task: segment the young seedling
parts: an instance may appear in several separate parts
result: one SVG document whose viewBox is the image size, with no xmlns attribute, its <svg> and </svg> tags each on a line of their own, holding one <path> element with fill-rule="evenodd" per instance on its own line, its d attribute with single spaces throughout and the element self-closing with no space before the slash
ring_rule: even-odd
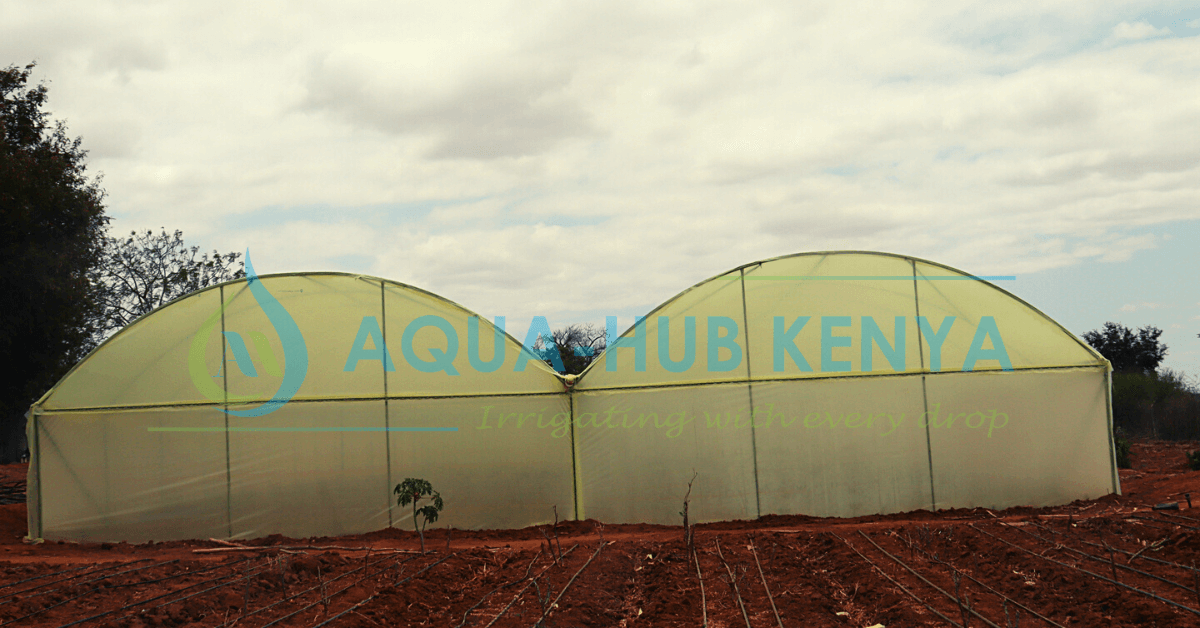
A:
<svg viewBox="0 0 1200 628">
<path fill-rule="evenodd" d="M 554 533 L 555 544 L 557 549 L 557 555 L 556 562 L 561 559 L 562 555 L 561 545 L 557 531 L 558 522 L 557 511 L 557 506 L 553 505 L 554 519 L 554 524 L 552 529 Z"/>
<path fill-rule="evenodd" d="M 438 516 L 444 505 L 443 501 L 438 492 L 433 490 L 430 482 L 422 479 L 407 478 L 401 484 L 397 485 L 394 492 L 398 495 L 398 505 L 403 506 L 412 505 L 414 529 L 418 532 L 421 544 L 421 552 L 425 553 L 423 530 L 431 522 L 436 522 Z M 432 502 L 420 508 L 417 507 L 418 502 L 426 498 Z M 419 513 L 422 517 L 423 521 L 419 526 L 417 517 Z"/>
<path fill-rule="evenodd" d="M 683 500 L 683 510 L 679 513 L 682 517 L 683 521 L 685 546 L 690 554 L 693 549 L 693 532 L 692 527 L 689 522 L 689 513 L 690 495 L 693 483 L 698 474 L 694 469 L 693 477 L 688 483 L 688 488 Z"/>
<path fill-rule="evenodd" d="M 544 528 L 539 528 L 539 530 L 542 534 L 546 541 L 546 547 L 549 555 L 554 559 L 555 563 L 558 563 L 558 558 L 555 554 L 553 550 L 553 545 L 551 540 L 549 536 L 546 532 Z"/>
</svg>

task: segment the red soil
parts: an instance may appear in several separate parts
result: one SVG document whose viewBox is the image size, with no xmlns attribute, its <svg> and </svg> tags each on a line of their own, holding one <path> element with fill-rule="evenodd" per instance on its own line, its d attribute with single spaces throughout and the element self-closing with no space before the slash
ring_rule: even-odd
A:
<svg viewBox="0 0 1200 628">
<path fill-rule="evenodd" d="M 550 627 L 723 626 L 960 626 L 966 606 L 1000 627 L 1019 610 L 1023 626 L 1200 626 L 1200 573 L 1189 568 L 1200 561 L 1200 512 L 1190 514 L 1185 493 L 1200 507 L 1200 473 L 1188 470 L 1183 452 L 1200 448 L 1198 443 L 1137 442 L 1133 450 L 1134 469 L 1120 471 L 1124 495 L 1044 509 L 959 510 L 841 519 L 778 517 L 697 526 L 695 547 L 700 577 L 677 526 L 605 525 L 590 520 L 521 530 L 465 531 L 432 530 L 427 537 L 431 552 L 420 556 L 414 533 L 392 529 L 347 537 L 297 540 L 274 537 L 249 542 L 253 550 L 230 549 L 211 541 L 129 544 L 24 543 L 25 504 L 0 506 L 0 626 L 68 626 L 140 628 L 222 626 L 466 626 L 529 627 L 539 622 Z M 0 483 L 24 476 L 23 465 L 0 466 Z M 1180 511 L 1153 511 L 1153 504 L 1179 500 Z M 972 614 L 969 626 L 987 625 Z"/>
</svg>

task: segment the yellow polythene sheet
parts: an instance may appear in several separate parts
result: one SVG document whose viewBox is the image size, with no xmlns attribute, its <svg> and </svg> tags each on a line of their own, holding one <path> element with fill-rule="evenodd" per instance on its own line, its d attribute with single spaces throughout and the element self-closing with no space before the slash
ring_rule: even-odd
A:
<svg viewBox="0 0 1200 628">
<path fill-rule="evenodd" d="M 494 327 L 493 323 L 457 306 L 450 308 L 438 297 L 398 285 L 384 284 L 386 296 L 386 335 L 394 370 L 387 374 L 389 396 L 420 396 L 466 394 L 535 394 L 564 392 L 563 384 L 544 362 L 525 353 L 520 342 Z M 420 368 L 430 369 L 444 355 L 453 358 L 454 376 L 445 370 L 426 372 Z M 477 333 L 471 334 L 471 317 L 477 317 Z M 457 339 L 456 346 L 451 344 L 450 338 Z M 502 360 L 497 354 L 498 349 L 504 355 Z"/>
<path fill-rule="evenodd" d="M 923 411 L 921 376 L 897 376 L 893 377 L 809 379 L 753 384 L 757 465 L 762 513 L 847 517 L 909 511 L 929 507 L 931 498 L 926 431 L 917 421 Z"/>
<path fill-rule="evenodd" d="M 752 346 L 748 360 L 753 379 L 846 376 L 875 373 L 917 372 L 923 368 L 913 281 L 889 279 L 912 277 L 912 266 L 907 259 L 877 256 L 812 255 L 770 261 L 745 269 L 744 278 L 748 332 Z M 788 337 L 800 355 L 800 359 L 776 349 L 776 337 Z M 901 342 L 903 346 L 893 365 L 883 348 L 899 350 Z M 871 347 L 869 365 L 862 352 L 864 341 Z M 897 320 L 901 325 L 900 336 L 896 332 Z M 740 310 L 731 312 L 741 320 Z M 838 279 L 845 277 L 862 277 L 858 279 Z"/>
<path fill-rule="evenodd" d="M 391 488 L 388 484 L 385 403 L 381 400 L 350 402 L 292 402 L 263 417 L 246 418 L 231 416 L 229 437 L 231 529 L 233 538 L 254 538 L 276 533 L 294 537 L 337 535 L 367 532 L 387 527 Z M 175 438 L 186 439 L 196 435 L 182 432 Z"/>
<path fill-rule="evenodd" d="M 391 400 L 389 406 L 393 426 L 417 426 L 458 429 L 454 432 L 391 432 L 391 487 L 410 477 L 427 479 L 442 492 L 446 507 L 437 525 L 468 529 L 489 528 L 516 528 L 559 520 L 575 519 L 569 401 L 566 394 L 551 395 Z M 393 507 L 393 524 L 411 529 L 411 508 Z"/>
<path fill-rule="evenodd" d="M 309 275 L 264 278 L 262 283 L 294 322 L 300 332 L 307 358 L 307 368 L 301 384 L 292 399 L 317 399 L 383 397 L 383 368 L 382 360 L 365 360 L 346 371 L 347 361 L 359 328 L 366 317 L 380 318 L 382 310 L 382 294 L 379 282 L 338 275 Z M 257 405 L 273 397 L 281 387 L 284 370 L 295 367 L 296 351 L 290 356 L 280 337 L 281 322 L 271 321 L 251 290 L 244 283 L 229 285 L 224 290 L 226 304 L 223 314 L 224 333 L 234 342 L 240 339 L 253 363 L 244 367 L 232 357 L 227 357 L 225 373 L 230 401 Z M 221 347 L 221 334 L 213 334 L 205 344 Z M 266 347 L 255 346 L 265 341 Z"/>
<path fill-rule="evenodd" d="M 412 508 L 397 505 L 393 488 L 408 477 L 429 480 L 447 504 L 436 525 L 463 528 L 514 528 L 572 518 L 676 524 L 691 480 L 689 515 L 693 521 L 752 519 L 761 515 L 851 516 L 954 507 L 1045 506 L 1120 491 L 1113 458 L 1107 361 L 1048 317 L 993 284 L 932 262 L 877 252 L 834 252 L 793 255 L 749 264 L 695 285 L 653 310 L 572 383 L 558 377 L 506 330 L 439 296 L 385 279 L 334 273 L 300 273 L 229 282 L 181 298 L 129 325 L 87 357 L 30 409 L 27 431 L 33 456 L 29 481 L 30 535 L 43 538 L 100 541 L 338 535 L 412 524 Z"/>
<path fill-rule="evenodd" d="M 753 445 L 746 424 L 749 419 L 746 384 L 739 384 L 577 393 L 574 398 L 580 496 L 585 517 L 616 523 L 680 524 L 683 500 L 689 480 L 697 473 L 690 499 L 692 505 L 689 514 L 694 522 L 756 518 L 757 512 L 755 497 Z"/>
<path fill-rule="evenodd" d="M 43 410 L 137 406 L 147 404 L 163 404 L 204 403 L 214 401 L 195 386 L 189 365 L 194 336 L 209 325 L 220 336 L 220 288 L 213 288 L 174 302 L 168 306 L 129 325 L 82 361 L 48 393 L 40 405 Z M 221 373 L 221 343 L 215 341 L 200 354 L 199 370 L 210 375 Z"/>
<path fill-rule="evenodd" d="M 1005 367 L 995 359 L 982 359 L 968 366 L 967 357 L 985 316 L 994 322 L 1012 369 L 1103 365 L 1104 360 L 1089 347 L 1065 331 L 1053 320 L 1018 299 L 984 282 L 937 280 L 944 277 L 963 276 L 960 272 L 927 263 L 916 262 L 920 314 L 926 317 L 939 332 L 942 324 L 950 325 L 941 348 L 941 371 L 980 370 L 1001 370 Z M 983 350 L 997 348 L 994 338 L 979 334 Z"/>
<path fill-rule="evenodd" d="M 934 487 L 938 508 L 973 507 L 1047 506 L 1103 496 L 1114 491 L 1108 430 L 1097 427 L 1107 425 L 1107 389 L 1101 368 L 1071 370 L 943 374 L 928 378 L 930 436 L 933 454 Z"/>
<path fill-rule="evenodd" d="M 45 538 L 85 541 L 121 541 L 140 542 L 229 536 L 227 509 L 227 480 L 225 436 L 222 432 L 193 433 L 182 439 L 178 433 L 156 430 L 175 428 L 221 428 L 225 415 L 212 407 L 157 409 L 136 411 L 57 414 L 41 414 L 33 420 L 38 455 L 32 460 L 30 476 L 36 475 L 41 499 L 30 507 L 31 532 L 42 530 Z"/>
</svg>

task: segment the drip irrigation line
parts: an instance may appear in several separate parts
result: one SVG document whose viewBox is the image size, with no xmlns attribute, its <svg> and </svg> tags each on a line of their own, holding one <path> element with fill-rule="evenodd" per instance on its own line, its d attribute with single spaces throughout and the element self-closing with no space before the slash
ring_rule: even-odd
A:
<svg viewBox="0 0 1200 628">
<path fill-rule="evenodd" d="M 1180 527 L 1195 531 L 1200 531 L 1200 527 L 1186 525 L 1172 521 L 1165 521 L 1162 523 L 1168 523 Z M 1173 517 L 1171 518 L 1177 517 L 1194 522 L 1195 520 L 1185 517 L 1181 517 L 1163 512 L 1158 512 L 1159 516 Z M 1153 518 L 1149 518 L 1138 515 L 1129 515 L 1132 517 L 1142 519 L 1154 520 Z"/>
<path fill-rule="evenodd" d="M 199 575 L 227 567 L 233 567 L 251 559 L 249 558 L 226 562 L 200 570 L 192 571 L 191 570 L 179 572 L 173 575 L 160 578 L 146 580 L 130 583 L 107 585 L 103 588 L 119 588 L 137 586 L 161 582 L 189 575 Z"/>
<path fill-rule="evenodd" d="M 372 594 L 360 601 L 354 604 L 348 608 L 338 613 L 315 625 L 313 628 L 321 628 L 334 621 L 347 613 L 354 611 L 369 602 L 376 597 L 377 593 L 372 593 Z"/>
<path fill-rule="evenodd" d="M 524 593 L 534 582 L 548 571 L 552 567 L 560 561 L 555 561 L 548 565 L 524 587 L 520 590 L 508 604 L 500 610 L 500 612 L 483 628 L 489 628 L 512 606 L 517 602 Z M 561 554 L 560 559 L 568 555 L 579 546 L 575 544 L 566 551 Z"/>
<path fill-rule="evenodd" d="M 398 586 L 407 582 L 427 571 L 447 560 L 452 557 L 456 556 L 457 552 L 445 556 L 441 559 L 423 568 L 419 571 L 408 577 L 395 583 L 394 586 Z"/>
<path fill-rule="evenodd" d="M 1061 548 L 1100 563 L 1127 570 L 1162 582 L 1182 589 L 1186 591 L 1194 593 L 1194 589 L 1162 577 L 1125 565 L 1116 564 L 1115 561 L 1106 560 L 1101 557 L 1089 554 L 1082 551 L 1045 538 L 1023 529 L 1000 522 L 998 522 L 1006 527 L 1012 527 L 1028 535 L 1045 543 L 1053 545 L 1057 548 Z"/>
<path fill-rule="evenodd" d="M 401 564 L 398 560 L 393 566 L 386 567 L 373 573 L 366 575 L 359 579 L 334 592 L 326 594 L 321 598 L 305 606 L 264 625 L 262 628 L 267 628 L 292 617 L 313 607 L 320 603 L 328 604 L 329 599 L 346 591 L 360 584 L 367 579 L 385 572 Z M 455 555 L 452 553 L 433 563 L 405 579 L 396 583 L 396 586 L 410 580 Z M 367 597 L 370 599 L 374 598 L 377 593 Z"/>
<path fill-rule="evenodd" d="M 960 608 L 965 610 L 978 618 L 993 628 L 1002 628 L 998 625 L 965 604 L 963 600 L 949 593 L 936 585 L 903 562 L 901 559 L 885 550 L 861 530 L 857 532 L 878 550 L 916 577 L 946 597 L 958 604 Z"/>
<path fill-rule="evenodd" d="M 130 563 L 116 563 L 116 564 L 103 567 L 95 565 L 85 565 L 55 572 L 51 572 L 0 586 L 0 589 L 3 589 L 53 576 L 61 575 L 75 571 L 89 569 L 94 570 L 90 573 L 95 573 L 102 570 L 114 568 L 121 565 Z M 34 590 L 42 586 L 46 586 L 51 583 L 46 583 L 41 585 L 13 593 L 12 595 L 17 595 L 25 591 Z M 140 559 L 135 561 L 130 561 L 133 563 L 146 561 L 151 559 Z M 64 579 L 74 578 L 84 574 L 78 574 L 74 576 L 70 576 Z"/>
<path fill-rule="evenodd" d="M 692 557 L 695 565 L 700 587 L 702 606 L 702 624 L 703 628 L 708 628 L 707 620 L 706 601 L 702 575 L 695 549 L 693 545 L 692 550 Z"/>
<path fill-rule="evenodd" d="M 172 595 L 228 577 L 229 576 L 223 576 L 202 581 L 149 598 L 128 604 L 119 608 L 106 611 L 102 613 L 68 623 L 61 626 L 58 628 L 65 628 L 83 623 L 138 606 Z"/>
<path fill-rule="evenodd" d="M 544 610 L 542 615 L 534 624 L 531 628 L 538 628 L 557 605 L 571 585 L 598 555 L 606 544 L 603 540 L 598 546 L 596 551 L 592 555 L 579 569 L 570 579 L 551 604 Z"/>
<path fill-rule="evenodd" d="M 130 583 L 106 585 L 104 588 L 119 588 L 137 586 L 156 583 L 182 577 L 188 575 L 198 575 L 226 567 L 232 567 L 252 559 L 248 558 L 226 562 L 218 565 L 195 571 L 186 571 L 178 572 L 173 575 L 160 578 L 146 580 Z M 171 563 L 176 561 L 167 561 Z"/>
<path fill-rule="evenodd" d="M 323 581 L 301 592 L 280 600 L 268 606 L 262 608 L 244 617 L 258 613 L 295 598 L 323 587 L 327 584 L 367 568 L 367 564 L 359 568 L 343 574 L 327 582 Z M 372 577 L 376 576 L 401 565 L 409 561 L 394 560 L 392 564 L 383 568 L 367 574 L 355 581 L 350 585 L 334 593 L 335 594 L 352 587 Z M 325 594 L 318 600 L 299 609 L 265 624 L 263 628 L 276 624 L 314 606 L 322 600 L 328 600 L 331 594 Z M 374 566 L 388 559 L 382 559 L 369 566 Z"/>
<path fill-rule="evenodd" d="M 143 570 L 175 563 L 180 561 L 178 558 L 140 567 L 125 570 L 90 580 L 87 580 L 79 583 L 80 585 L 93 583 L 101 580 L 105 580 L 116 576 Z M 137 585 L 141 583 L 133 583 Z M 119 586 L 117 585 L 109 585 L 112 586 Z"/>
<path fill-rule="evenodd" d="M 1040 555 L 1028 549 L 1012 543 L 998 536 L 976 527 L 972 522 L 967 525 L 980 532 L 1031 555 L 1064 567 L 1076 570 L 1094 577 L 1141 594 L 1187 611 L 1196 615 L 1200 616 L 1200 611 L 1157 595 L 1078 567 Z"/>
<path fill-rule="evenodd" d="M 1191 572 L 1198 572 L 1200 569 L 1186 565 L 1152 557 L 1144 554 L 1144 551 L 1153 547 L 1154 543 L 1158 543 L 1169 537 L 1162 537 L 1164 538 L 1144 547 L 1136 552 L 1131 552 L 1117 547 L 1113 547 L 1114 550 L 1129 556 L 1128 563 L 1132 563 L 1132 560 L 1136 558 L 1177 568 Z M 1061 532 L 1034 522 L 1029 522 L 1048 532 L 1061 536 L 1069 536 Z M 1081 539 L 1077 539 L 1078 542 L 1098 548 L 1104 548 L 1099 544 Z"/>
<path fill-rule="evenodd" d="M 909 540 L 904 539 L 898 535 L 895 536 L 904 541 L 911 548 L 923 554 L 926 559 L 946 566 L 965 576 L 980 586 L 1009 603 L 1011 603 L 1020 609 L 1025 611 L 1044 622 L 1057 628 L 1065 628 L 1065 627 L 1042 615 L 1001 592 L 966 572 L 959 569 L 949 561 L 935 557 L 926 550 L 917 546 Z"/>
<path fill-rule="evenodd" d="M 529 578 L 532 571 L 533 566 L 543 553 L 540 548 L 537 553 L 530 562 L 526 570 L 525 575 L 518 579 L 507 583 L 502 584 L 488 592 L 473 605 L 464 612 L 462 621 L 455 628 L 461 628 L 465 625 L 470 614 L 472 612 L 482 604 L 492 595 L 507 587 L 517 584 Z"/>
<path fill-rule="evenodd" d="M 141 611 L 144 613 L 162 607 L 178 603 L 196 596 L 246 580 L 253 577 L 257 576 L 268 568 L 264 567 L 252 572 L 247 573 L 240 578 L 226 581 L 216 585 L 174 600 L 167 601 Z M 135 612 L 123 616 L 114 621 L 118 622 L 138 614 L 139 613 Z M 177 590 L 171 593 L 177 593 L 192 588 L 197 585 L 192 586 Z M 143 604 L 158 598 L 151 598 L 153 599 L 143 601 L 137 604 Z M 207 581 L 211 582 L 216 579 Z"/>
<path fill-rule="evenodd" d="M 1200 519 L 1175 514 L 1171 514 L 1163 511 L 1158 511 L 1158 514 L 1174 518 L 1178 518 L 1183 519 L 1188 521 L 1200 523 Z"/>
<path fill-rule="evenodd" d="M 749 620 L 747 611 L 739 590 L 737 586 L 736 578 L 731 568 L 722 555 L 718 539 L 715 540 L 715 545 L 718 557 L 720 558 L 721 562 L 728 574 L 730 585 L 733 590 L 744 619 L 747 628 L 752 628 Z"/>
<path fill-rule="evenodd" d="M 20 617 L 1 623 L 0 627 L 35 616 L 67 603 L 101 590 L 129 586 L 137 586 L 148 582 L 138 582 L 119 585 L 101 585 L 82 592 Z M 87 584 L 125 573 L 176 562 L 178 560 L 172 560 L 152 565 L 128 570 L 93 580 L 80 583 L 80 585 Z M 22 599 L 26 600 L 60 590 L 61 589 L 51 589 Z"/>
<path fill-rule="evenodd" d="M 766 581 L 764 572 L 759 561 L 754 543 L 752 537 L 750 537 L 750 546 L 765 590 L 773 612 L 777 620 L 779 628 L 784 628 L 783 624 Z"/>
<path fill-rule="evenodd" d="M 1193 530 L 1200 530 L 1199 528 L 1188 526 L 1174 522 L 1166 521 L 1159 519 L 1137 515 L 1129 515 L 1128 518 L 1149 522 L 1161 527 L 1165 527 L 1173 529 L 1182 528 Z"/>
<path fill-rule="evenodd" d="M 956 623 L 948 617 L 935 609 L 929 604 L 885 572 L 877 565 L 851 544 L 845 539 L 833 532 L 827 532 L 832 536 L 843 542 L 848 547 L 881 575 L 905 593 L 924 606 L 933 613 L 946 622 L 955 628 L 963 628 L 960 624 Z"/>
<path fill-rule="evenodd" d="M 67 577 L 11 593 L 9 598 L 2 602 L 0 602 L 0 606 L 22 599 L 29 599 L 47 593 L 61 589 L 53 589 L 36 594 L 27 596 L 24 598 L 17 597 L 22 594 L 58 583 L 84 576 L 93 575 L 109 569 L 115 569 L 127 565 L 150 560 L 151 559 L 142 559 L 129 563 L 119 563 L 80 574 Z M 100 578 L 95 580 L 86 581 L 78 584 L 86 584 L 104 578 Z M 120 572 L 106 577 L 113 575 L 118 575 L 125 572 Z"/>
<path fill-rule="evenodd" d="M 321 596 L 315 601 L 292 612 L 275 619 L 265 625 L 261 628 L 268 628 L 290 618 L 315 606 L 320 603 L 327 603 L 331 597 L 356 586 L 367 579 L 378 575 L 385 572 L 389 569 L 399 566 L 400 562 L 398 560 L 392 565 L 366 575 L 343 588 L 331 593 L 326 593 Z M 321 587 L 326 583 L 321 583 L 309 589 L 308 591 Z"/>
<path fill-rule="evenodd" d="M 174 575 L 161 578 L 145 580 L 131 583 L 118 584 L 112 585 L 103 585 L 59 602 L 51 606 L 42 609 L 30 615 L 26 615 L 23 619 L 31 616 L 51 609 L 65 603 L 79 598 L 103 589 L 113 589 L 127 587 L 141 586 L 160 582 L 188 575 L 198 575 L 226 567 L 231 567 L 241 563 L 249 559 L 243 559 L 207 568 L 207 569 L 196 571 L 188 571 L 180 572 Z M 159 564 L 166 564 L 178 561 L 167 561 Z M 180 590 L 185 590 L 191 587 L 186 587 Z M 215 580 L 211 578 L 208 582 Z M 0 624 L 2 626 L 6 624 Z"/>
<path fill-rule="evenodd" d="M 354 551 L 375 551 L 379 553 L 393 553 L 420 554 L 420 550 L 413 550 L 395 549 L 382 551 L 367 547 L 325 546 L 298 545 L 286 546 L 252 546 L 234 545 L 225 547 L 213 548 L 204 548 L 193 550 L 193 553 L 210 553 L 235 551 L 308 550 L 331 550 Z"/>
<path fill-rule="evenodd" d="M 378 590 L 359 602 L 315 625 L 313 628 L 320 628 L 336 620 L 345 614 L 353 611 L 364 605 L 374 599 L 378 594 Z M 397 584 L 402 584 L 428 570 L 455 555 L 455 552 L 447 555 Z M 332 594 L 335 595 L 353 586 L 352 585 Z M 305 608 L 311 608 L 315 603 Z"/>
<path fill-rule="evenodd" d="M 242 615 L 239 619 L 247 618 L 294 599 L 314 590 L 322 586 L 318 584 L 253 611 Z M 327 582 L 334 582 L 342 578 L 376 565 L 390 559 L 384 558 L 371 563 L 364 565 L 335 577 Z M 228 619 L 217 628 L 224 628 L 229 625 Z M 415 559 L 416 556 L 405 561 L 397 561 L 397 565 Z"/>
</svg>

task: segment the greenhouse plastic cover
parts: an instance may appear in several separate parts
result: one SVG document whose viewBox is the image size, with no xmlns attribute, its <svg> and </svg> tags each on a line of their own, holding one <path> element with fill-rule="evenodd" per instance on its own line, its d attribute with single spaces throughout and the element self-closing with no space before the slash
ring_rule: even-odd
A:
<svg viewBox="0 0 1200 628">
<path fill-rule="evenodd" d="M 953 507 L 1047 506 L 1119 492 L 1111 435 L 1109 364 L 1099 354 L 1036 309 L 986 281 L 931 262 L 880 252 L 805 253 L 750 264 L 698 284 L 656 309 L 623 334 L 577 379 L 562 379 L 512 336 L 467 309 L 417 288 L 379 278 L 332 273 L 253 276 L 187 295 L 129 325 L 86 358 L 30 409 L 29 531 L 34 538 L 106 541 L 329 536 L 411 525 L 411 509 L 397 506 L 393 488 L 407 477 L 426 478 L 446 501 L 437 524 L 459 528 L 514 528 L 568 519 L 676 524 L 690 480 L 692 521 L 751 519 L 772 513 L 843 517 Z"/>
</svg>

